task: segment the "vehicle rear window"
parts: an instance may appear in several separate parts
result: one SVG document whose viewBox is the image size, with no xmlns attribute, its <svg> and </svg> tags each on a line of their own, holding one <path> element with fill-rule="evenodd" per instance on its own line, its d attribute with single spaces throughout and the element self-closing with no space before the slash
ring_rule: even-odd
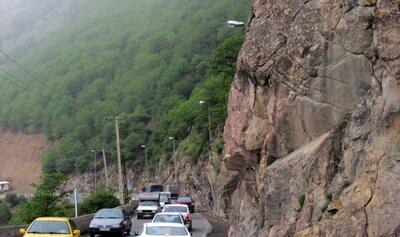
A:
<svg viewBox="0 0 400 237">
<path fill-rule="evenodd" d="M 168 199 L 168 195 L 160 195 L 160 201 L 163 202 L 168 202 L 169 198 Z"/>
<path fill-rule="evenodd" d="M 150 192 L 163 192 L 163 186 L 161 185 L 152 185 L 150 188 Z"/>
<path fill-rule="evenodd" d="M 153 201 L 143 201 L 139 203 L 139 206 L 157 206 L 157 202 Z"/>
<path fill-rule="evenodd" d="M 180 202 L 192 202 L 192 199 L 189 197 L 181 197 L 180 199 L 179 197 L 177 201 Z"/>
<path fill-rule="evenodd" d="M 121 209 L 108 209 L 106 210 L 104 209 L 99 211 L 95 214 L 95 218 L 123 218 L 123 213 Z"/>
<path fill-rule="evenodd" d="M 28 233 L 36 234 L 70 234 L 70 230 L 68 225 L 66 221 L 35 221 L 31 226 L 28 231 Z"/>
<path fill-rule="evenodd" d="M 156 223 L 175 223 L 182 224 L 182 221 L 179 215 L 156 215 L 154 218 L 153 222 Z"/>
<path fill-rule="evenodd" d="M 146 230 L 146 234 L 149 235 L 167 235 L 180 236 L 184 236 L 188 235 L 186 228 L 182 227 L 147 227 Z"/>
<path fill-rule="evenodd" d="M 163 210 L 163 212 L 171 212 L 186 213 L 188 212 L 188 208 L 185 206 L 165 206 Z"/>
</svg>

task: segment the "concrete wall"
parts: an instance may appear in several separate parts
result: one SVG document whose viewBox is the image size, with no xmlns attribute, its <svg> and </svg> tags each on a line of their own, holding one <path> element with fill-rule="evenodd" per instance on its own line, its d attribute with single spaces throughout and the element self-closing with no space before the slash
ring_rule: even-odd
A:
<svg viewBox="0 0 400 237">
<path fill-rule="evenodd" d="M 23 225 L 19 226 L 8 226 L 0 227 L 0 237 L 22 237 L 19 233 L 19 229 L 23 229 L 29 227 L 26 225 Z M 89 229 L 89 225 L 94 215 L 95 214 L 90 214 L 88 215 L 80 216 L 76 218 L 72 218 L 77 227 L 82 233 L 86 233 Z M 133 216 L 138 206 L 138 202 L 137 201 L 133 201 L 129 204 L 121 207 L 128 215 Z"/>
<path fill-rule="evenodd" d="M 19 233 L 19 229 L 23 229 L 28 227 L 26 225 L 22 225 L 20 226 L 10 226 L 0 227 L 0 237 L 20 237 L 21 235 Z"/>
</svg>

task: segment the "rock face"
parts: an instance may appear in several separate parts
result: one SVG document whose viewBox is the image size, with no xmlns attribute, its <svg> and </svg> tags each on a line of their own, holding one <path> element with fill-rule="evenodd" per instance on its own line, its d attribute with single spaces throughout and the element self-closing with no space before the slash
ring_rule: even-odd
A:
<svg viewBox="0 0 400 237">
<path fill-rule="evenodd" d="M 228 108 L 228 117 L 225 129 L 225 156 L 222 169 L 217 181 L 219 206 L 231 223 L 230 236 L 400 236 L 400 109 L 400 0 L 255 0 L 246 40 L 239 56 L 237 73 L 231 90 Z"/>
</svg>

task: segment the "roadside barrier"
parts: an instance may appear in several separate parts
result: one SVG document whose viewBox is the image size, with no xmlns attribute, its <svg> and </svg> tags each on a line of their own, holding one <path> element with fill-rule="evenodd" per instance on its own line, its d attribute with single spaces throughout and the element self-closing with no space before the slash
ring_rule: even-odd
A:
<svg viewBox="0 0 400 237">
<path fill-rule="evenodd" d="M 19 233 L 19 229 L 23 229 L 28 227 L 28 225 L 16 225 L 14 226 L 0 226 L 0 237 L 22 237 Z M 76 218 L 72 218 L 77 227 L 83 234 L 88 232 L 89 228 L 90 221 L 91 221 L 94 215 L 95 214 L 90 214 L 86 215 L 80 216 Z M 120 206 L 128 215 L 133 216 L 138 206 L 138 201 L 132 201 L 128 204 L 123 206 Z"/>
</svg>

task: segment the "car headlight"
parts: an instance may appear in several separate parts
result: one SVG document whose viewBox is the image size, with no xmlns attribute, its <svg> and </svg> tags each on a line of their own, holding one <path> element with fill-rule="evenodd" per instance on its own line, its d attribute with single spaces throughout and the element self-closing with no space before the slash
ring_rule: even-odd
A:
<svg viewBox="0 0 400 237">
<path fill-rule="evenodd" d="M 94 224 L 91 223 L 89 227 L 92 228 L 98 228 L 98 225 Z"/>
<path fill-rule="evenodd" d="M 156 213 L 158 211 L 156 210 L 152 210 L 153 213 Z"/>
<path fill-rule="evenodd" d="M 118 223 L 120 224 L 113 224 L 112 227 L 116 228 L 120 228 L 122 224 L 123 223 Z"/>
<path fill-rule="evenodd" d="M 142 210 L 137 210 L 138 213 L 142 213 Z"/>
</svg>

